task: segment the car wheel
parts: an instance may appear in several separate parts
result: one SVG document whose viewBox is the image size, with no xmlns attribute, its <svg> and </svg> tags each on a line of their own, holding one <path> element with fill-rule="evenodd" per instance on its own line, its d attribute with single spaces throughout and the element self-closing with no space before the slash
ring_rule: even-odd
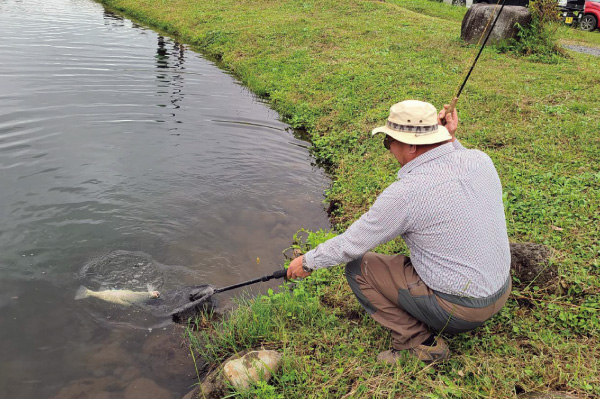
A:
<svg viewBox="0 0 600 399">
<path fill-rule="evenodd" d="M 579 24 L 580 28 L 581 29 L 585 31 L 592 31 L 598 26 L 598 22 L 594 16 L 590 14 L 586 14 L 588 15 L 584 15 Z"/>
</svg>

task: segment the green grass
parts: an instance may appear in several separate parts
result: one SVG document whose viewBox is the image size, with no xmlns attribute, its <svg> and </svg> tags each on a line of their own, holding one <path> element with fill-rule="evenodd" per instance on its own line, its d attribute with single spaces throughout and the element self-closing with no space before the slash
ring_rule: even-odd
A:
<svg viewBox="0 0 600 399">
<path fill-rule="evenodd" d="M 407 397 L 421 393 L 433 398 L 512 397 L 520 391 L 563 390 L 591 396 L 600 395 L 598 333 L 600 329 L 599 233 L 600 185 L 600 77 L 596 72 L 599 58 L 574 53 L 552 65 L 501 54 L 491 47 L 485 50 L 459 101 L 460 126 L 457 134 L 465 146 L 483 150 L 494 160 L 503 184 L 508 229 L 511 240 L 541 243 L 554 248 L 553 262 L 561 276 L 549 287 L 516 288 L 505 310 L 479 330 L 449 339 L 453 360 L 443 365 L 423 369 L 409 358 L 397 368 L 375 363 L 377 352 L 389 346 L 389 335 L 361 313 L 338 268 L 312 275 L 294 294 L 285 291 L 243 303 L 226 321 L 209 326 L 204 346 L 196 349 L 217 362 L 233 352 L 262 344 L 276 348 L 284 354 L 284 368 L 272 385 L 259 385 L 255 392 L 242 395 L 264 397 Z M 377 140 L 370 137 L 370 129 L 385 122 L 391 104 L 407 98 L 422 99 L 439 107 L 453 96 L 476 49 L 459 41 L 462 10 L 433 2 L 414 0 L 371 1 L 367 0 L 214 0 L 207 2 L 188 0 L 104 0 L 107 5 L 145 23 L 176 36 L 208 56 L 217 59 L 254 92 L 267 99 L 289 124 L 306 130 L 311 139 L 315 157 L 331 172 L 333 180 L 327 199 L 338 204 L 332 220 L 340 232 L 358 217 L 394 178 L 398 166 Z M 566 39 L 595 44 L 600 34 L 560 29 L 559 35 Z M 400 240 L 377 249 L 385 253 L 405 249 Z"/>
<path fill-rule="evenodd" d="M 468 9 L 465 7 L 459 7 L 451 6 L 440 1 L 422 0 L 387 0 L 387 3 L 397 5 L 402 8 L 417 12 L 417 13 L 451 21 L 461 23 Z"/>
<path fill-rule="evenodd" d="M 559 29 L 559 35 L 561 38 L 561 42 L 568 44 L 575 44 L 593 47 L 600 48 L 600 30 L 596 30 L 591 32 L 586 32 L 581 30 L 566 26 L 561 26 Z"/>
</svg>

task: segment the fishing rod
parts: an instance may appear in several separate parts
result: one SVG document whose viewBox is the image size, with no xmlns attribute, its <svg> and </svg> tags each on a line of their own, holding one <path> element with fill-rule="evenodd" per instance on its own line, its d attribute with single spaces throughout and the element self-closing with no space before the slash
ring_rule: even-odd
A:
<svg viewBox="0 0 600 399">
<path fill-rule="evenodd" d="M 212 293 L 215 294 L 227 291 L 249 285 L 259 282 L 264 282 L 268 281 L 272 279 L 278 279 L 283 278 L 287 276 L 287 269 L 282 269 L 274 272 L 273 274 L 256 278 L 254 279 L 220 288 L 215 288 Z M 199 294 L 193 294 L 195 295 L 190 294 L 190 300 L 194 300 Z"/>
<path fill-rule="evenodd" d="M 505 0 L 502 0 L 501 7 L 495 18 L 492 23 L 491 27 L 488 31 L 484 41 L 471 66 L 456 95 L 451 101 L 449 106 L 447 110 L 446 109 L 446 114 L 450 113 L 451 115 L 454 110 L 458 101 L 459 97 L 475 66 L 489 38 L 503 9 L 505 4 Z M 496 7 L 497 7 L 499 3 L 496 3 Z"/>
<path fill-rule="evenodd" d="M 210 285 L 202 286 L 195 289 L 190 292 L 189 297 L 190 302 L 173 310 L 171 314 L 173 321 L 178 322 L 187 319 L 186 315 L 195 314 L 197 309 L 204 307 L 205 303 L 209 301 L 212 295 L 260 282 L 265 282 L 274 279 L 286 278 L 287 274 L 287 269 L 281 269 L 283 270 L 278 270 L 271 274 L 242 282 L 219 288 L 216 288 Z"/>
</svg>

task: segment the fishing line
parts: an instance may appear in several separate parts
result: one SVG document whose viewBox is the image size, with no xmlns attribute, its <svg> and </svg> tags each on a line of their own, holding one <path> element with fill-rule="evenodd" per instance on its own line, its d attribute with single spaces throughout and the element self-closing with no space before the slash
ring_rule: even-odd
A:
<svg viewBox="0 0 600 399">
<path fill-rule="evenodd" d="M 481 35 L 477 44 L 478 46 L 485 35 L 485 40 L 483 42 L 478 52 L 475 56 L 469 69 L 467 72 L 462 84 L 459 85 L 456 94 L 451 101 L 449 106 L 446 111 L 446 113 L 452 113 L 455 108 L 457 102 L 461 93 L 465 86 L 488 40 L 505 5 L 505 0 L 501 0 L 501 8 L 496 15 L 496 10 L 500 4 L 500 0 L 498 0 L 490 17 Z M 487 29 L 492 21 L 493 20 L 492 26 L 489 30 Z M 487 36 L 485 33 L 487 32 Z"/>
</svg>

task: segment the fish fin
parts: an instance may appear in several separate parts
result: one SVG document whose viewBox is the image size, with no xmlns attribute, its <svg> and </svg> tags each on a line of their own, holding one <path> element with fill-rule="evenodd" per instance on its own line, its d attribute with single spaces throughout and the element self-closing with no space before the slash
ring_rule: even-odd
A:
<svg viewBox="0 0 600 399">
<path fill-rule="evenodd" d="M 75 297 L 74 299 L 77 300 L 83 299 L 88 297 L 89 295 L 90 290 L 87 288 L 83 286 L 80 286 L 76 292 Z"/>
<path fill-rule="evenodd" d="M 155 289 L 154 285 L 150 284 L 147 284 L 147 292 L 151 293 L 151 292 L 155 291 Z"/>
</svg>

